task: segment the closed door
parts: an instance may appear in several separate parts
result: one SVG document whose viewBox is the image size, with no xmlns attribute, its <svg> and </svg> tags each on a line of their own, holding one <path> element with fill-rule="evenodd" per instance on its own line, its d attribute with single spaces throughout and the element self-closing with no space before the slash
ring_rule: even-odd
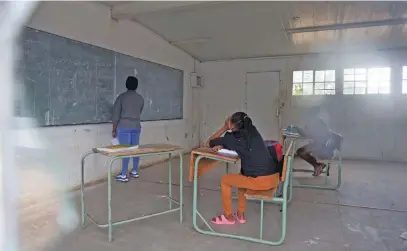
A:
<svg viewBox="0 0 407 251">
<path fill-rule="evenodd" d="M 279 140 L 279 119 L 277 116 L 277 111 L 279 108 L 279 87 L 280 79 L 279 72 L 260 72 L 258 73 L 247 73 L 246 90 L 246 109 L 248 116 L 252 118 L 254 124 L 262 136 L 266 140 Z"/>
</svg>

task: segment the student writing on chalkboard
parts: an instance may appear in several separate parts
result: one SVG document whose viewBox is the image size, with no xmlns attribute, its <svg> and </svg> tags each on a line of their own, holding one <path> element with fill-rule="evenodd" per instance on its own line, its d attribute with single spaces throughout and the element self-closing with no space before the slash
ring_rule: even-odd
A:
<svg viewBox="0 0 407 251">
<path fill-rule="evenodd" d="M 116 100 L 114 106 L 112 119 L 113 123 L 112 136 L 118 138 L 120 144 L 127 145 L 138 145 L 141 131 L 141 125 L 140 118 L 144 105 L 144 99 L 140 94 L 136 92 L 138 85 L 138 78 L 131 76 L 129 76 L 126 81 L 126 85 L 127 91 L 119 95 Z M 122 160 L 122 173 L 115 177 L 117 181 L 126 182 L 128 181 L 128 173 L 129 157 Z M 138 178 L 139 176 L 138 168 L 139 164 L 139 157 L 133 159 L 133 168 L 130 174 L 131 177 Z"/>
</svg>

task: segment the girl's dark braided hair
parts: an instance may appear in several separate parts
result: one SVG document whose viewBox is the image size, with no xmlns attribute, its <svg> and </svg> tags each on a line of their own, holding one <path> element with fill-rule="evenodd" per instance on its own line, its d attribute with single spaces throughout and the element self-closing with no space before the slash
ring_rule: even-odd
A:
<svg viewBox="0 0 407 251">
<path fill-rule="evenodd" d="M 251 119 L 246 113 L 242 112 L 235 112 L 231 117 L 231 123 L 235 125 L 238 130 L 244 134 L 247 145 L 247 149 L 251 152 L 251 139 L 253 136 L 254 127 Z"/>
</svg>

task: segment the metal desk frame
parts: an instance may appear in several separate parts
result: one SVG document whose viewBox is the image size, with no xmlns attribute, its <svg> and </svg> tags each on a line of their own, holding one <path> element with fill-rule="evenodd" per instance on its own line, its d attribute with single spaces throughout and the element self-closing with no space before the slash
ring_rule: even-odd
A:
<svg viewBox="0 0 407 251">
<path fill-rule="evenodd" d="M 86 213 L 84 199 L 85 201 L 84 192 L 85 185 L 84 178 L 84 171 L 85 161 L 87 157 L 93 154 L 101 153 L 95 149 L 87 153 L 82 157 L 81 164 L 81 208 L 82 228 L 85 228 L 85 223 L 86 217 L 93 223 L 100 228 L 108 228 L 108 234 L 109 242 L 113 241 L 112 240 L 112 227 L 114 226 L 132 222 L 148 218 L 173 212 L 178 211 L 180 212 L 180 224 L 183 220 L 183 213 L 182 209 L 183 203 L 183 157 L 182 150 L 163 151 L 157 152 L 137 154 L 119 156 L 115 156 L 110 159 L 108 166 L 108 224 L 100 224 L 95 221 L 90 215 Z M 116 222 L 112 222 L 112 207 L 111 203 L 112 197 L 112 193 L 111 189 L 112 183 L 112 166 L 115 161 L 119 159 L 127 158 L 140 157 L 160 155 L 163 155 L 168 153 L 169 157 L 168 165 L 169 169 L 169 179 L 168 196 L 165 197 L 169 200 L 169 210 L 164 211 L 130 219 Z M 179 201 L 172 198 L 172 165 L 171 160 L 173 154 L 178 154 L 180 159 L 180 166 L 179 164 L 180 172 L 180 194 Z M 172 203 L 179 205 L 177 208 L 172 208 Z"/>
<path fill-rule="evenodd" d="M 247 200 L 256 200 L 261 202 L 260 236 L 258 238 L 215 232 L 209 224 L 199 212 L 197 208 L 198 206 L 198 173 L 199 161 L 203 158 L 205 158 L 223 162 L 226 163 L 226 172 L 228 172 L 230 162 L 231 163 L 236 163 L 236 161 L 230 161 L 220 157 L 208 156 L 199 154 L 196 158 L 194 165 L 193 188 L 193 225 L 195 230 L 200 233 L 213 236 L 223 237 L 242 240 L 258 243 L 276 246 L 281 245 L 284 241 L 286 236 L 287 216 L 287 204 L 291 201 L 292 197 L 292 171 L 291 173 L 292 165 L 292 156 L 288 156 L 286 182 L 283 183 L 283 197 L 279 198 L 275 197 L 271 199 L 261 199 L 247 198 Z M 279 240 L 275 241 L 263 240 L 263 212 L 264 202 L 269 202 L 281 205 L 282 219 L 281 236 Z M 198 215 L 210 231 L 204 230 L 200 228 L 197 224 L 197 217 Z"/>
<path fill-rule="evenodd" d="M 321 160 L 321 162 L 327 165 L 326 171 L 322 171 L 325 175 L 324 181 L 324 185 L 310 185 L 306 184 L 292 185 L 293 187 L 300 188 L 316 189 L 323 190 L 336 190 L 340 188 L 342 180 L 342 159 L 340 151 L 339 153 L 336 161 L 335 159 L 329 160 Z M 337 178 L 337 184 L 334 186 L 329 186 L 328 183 L 328 178 L 330 175 L 331 164 L 333 164 L 333 162 L 338 162 L 336 163 L 338 171 Z M 290 135 L 286 135 L 282 134 L 283 140 L 283 152 L 285 152 L 286 141 L 290 140 L 292 141 L 294 145 L 294 149 L 295 149 L 295 145 L 297 140 L 306 140 L 305 138 L 296 136 L 289 134 Z M 295 169 L 293 168 L 292 172 L 313 173 L 313 171 L 312 170 L 302 169 Z"/>
</svg>

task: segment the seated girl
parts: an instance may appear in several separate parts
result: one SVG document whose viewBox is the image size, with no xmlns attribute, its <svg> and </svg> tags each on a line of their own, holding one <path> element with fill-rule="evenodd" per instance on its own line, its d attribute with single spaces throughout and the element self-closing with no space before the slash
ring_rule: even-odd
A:
<svg viewBox="0 0 407 251">
<path fill-rule="evenodd" d="M 244 196 L 246 189 L 257 190 L 268 190 L 277 187 L 279 183 L 279 173 L 275 163 L 266 146 L 263 139 L 249 117 L 244 112 L 237 112 L 226 120 L 224 126 L 217 131 L 208 141 L 206 145 L 213 148 L 214 151 L 218 151 L 223 148 L 236 151 L 241 159 L 241 174 L 228 174 L 222 177 L 221 184 L 221 190 L 224 214 L 212 219 L 212 223 L 217 224 L 224 224 L 229 225 L 234 224 L 236 220 L 240 223 L 245 223 L 246 221 L 244 213 L 246 200 Z M 238 208 L 237 212 L 232 213 L 232 187 L 238 188 Z"/>
</svg>

